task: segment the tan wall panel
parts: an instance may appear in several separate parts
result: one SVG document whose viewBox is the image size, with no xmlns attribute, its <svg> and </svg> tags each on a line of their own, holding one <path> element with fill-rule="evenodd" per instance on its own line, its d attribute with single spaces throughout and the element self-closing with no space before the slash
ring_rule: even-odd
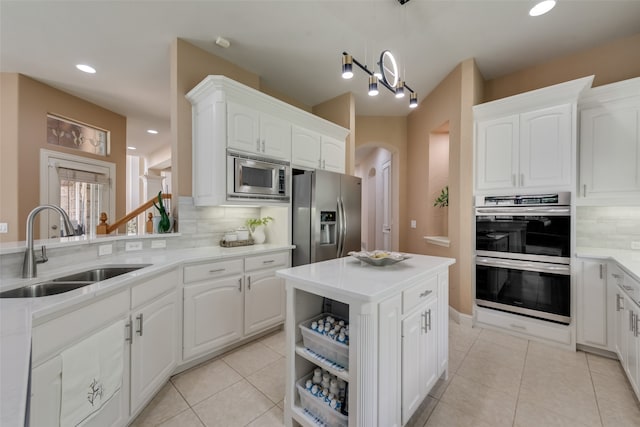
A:
<svg viewBox="0 0 640 427">
<path fill-rule="evenodd" d="M 16 185 L 18 173 L 18 81 L 19 75 L 14 73 L 0 73 L 0 222 L 8 223 L 8 234 L 0 234 L 0 242 L 12 242 L 24 239 L 24 230 L 20 231 L 18 225 L 19 221 L 18 204 L 19 187 Z"/>
<path fill-rule="evenodd" d="M 500 77 L 485 81 L 484 89 L 484 102 L 506 97 L 516 94 L 591 75 L 595 75 L 593 87 L 640 76 L 640 33 L 632 36 L 620 39 L 528 68 Z"/>
<path fill-rule="evenodd" d="M 116 164 L 116 217 L 124 217 L 126 206 L 126 118 L 96 105 L 46 85 L 23 75 L 18 75 L 17 129 L 13 135 L 17 144 L 17 172 L 14 179 L 18 190 L 16 208 L 17 224 L 12 224 L 12 228 L 17 226 L 18 240 L 23 240 L 27 214 L 40 203 L 39 181 L 40 177 L 39 153 L 41 148 L 112 162 Z M 106 157 L 53 145 L 46 144 L 47 120 L 47 112 L 110 131 L 110 154 Z M 34 235 L 39 238 L 39 228 L 36 223 Z M 11 147 L 11 140 L 7 146 Z"/>
</svg>

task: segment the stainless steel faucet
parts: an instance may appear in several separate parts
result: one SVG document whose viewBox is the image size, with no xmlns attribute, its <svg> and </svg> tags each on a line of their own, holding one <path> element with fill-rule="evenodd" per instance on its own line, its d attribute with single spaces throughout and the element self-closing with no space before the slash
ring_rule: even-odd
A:
<svg viewBox="0 0 640 427">
<path fill-rule="evenodd" d="M 46 250 L 45 246 L 42 246 L 42 256 L 36 257 L 34 252 L 33 233 L 33 223 L 37 214 L 43 210 L 50 209 L 57 211 L 62 217 L 65 230 L 67 236 L 74 236 L 74 231 L 73 226 L 67 213 L 59 206 L 46 204 L 48 205 L 41 205 L 33 209 L 29 214 L 27 218 L 26 231 L 26 235 L 27 249 L 24 257 L 22 278 L 33 278 L 37 276 L 37 264 L 45 262 L 49 260 L 46 256 Z"/>
</svg>

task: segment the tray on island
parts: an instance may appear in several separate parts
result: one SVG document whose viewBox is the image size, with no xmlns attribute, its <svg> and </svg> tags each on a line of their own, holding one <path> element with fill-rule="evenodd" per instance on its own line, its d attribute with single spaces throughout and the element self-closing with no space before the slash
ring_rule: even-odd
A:
<svg viewBox="0 0 640 427">
<path fill-rule="evenodd" d="M 241 240 L 231 241 L 221 240 L 219 244 L 220 244 L 221 247 L 235 247 L 252 245 L 254 244 L 254 240 L 250 238 L 247 240 Z"/>
<path fill-rule="evenodd" d="M 402 261 L 411 258 L 409 255 L 397 252 L 392 252 L 380 250 L 370 251 L 359 251 L 361 252 L 352 251 L 347 254 L 359 260 L 375 266 L 385 266 L 394 264 Z"/>
</svg>

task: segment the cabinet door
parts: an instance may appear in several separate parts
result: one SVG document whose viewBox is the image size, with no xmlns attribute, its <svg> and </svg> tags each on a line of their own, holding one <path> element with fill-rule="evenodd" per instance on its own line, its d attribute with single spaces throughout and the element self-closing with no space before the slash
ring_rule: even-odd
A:
<svg viewBox="0 0 640 427">
<path fill-rule="evenodd" d="M 292 164 L 295 165 L 315 169 L 320 168 L 321 164 L 321 152 L 320 135 L 311 131 L 299 127 L 293 126 L 292 131 Z"/>
<path fill-rule="evenodd" d="M 243 321 L 242 314 L 243 303 L 242 276 L 233 276 L 228 278 L 219 280 L 202 282 L 184 287 L 184 314 L 183 337 L 183 359 L 187 359 L 213 351 L 220 348 L 241 338 L 243 331 Z"/>
<path fill-rule="evenodd" d="M 292 138 L 291 131 L 291 125 L 285 121 L 267 114 L 260 114 L 260 138 L 261 144 L 260 148 L 262 153 L 271 157 L 279 158 L 287 160 L 291 159 L 291 142 Z"/>
<path fill-rule="evenodd" d="M 580 192 L 582 196 L 614 196 L 640 192 L 640 95 L 628 99 L 609 102 L 603 106 L 581 110 L 580 139 Z"/>
<path fill-rule="evenodd" d="M 640 345 L 638 344 L 640 340 L 640 331 L 637 331 L 637 327 L 640 322 L 637 317 L 640 313 L 640 311 L 634 303 L 625 295 L 625 305 L 629 307 L 628 311 L 627 309 L 629 326 L 627 329 L 627 359 L 625 367 L 628 375 L 628 378 L 635 392 L 638 394 L 638 388 L 640 376 Z"/>
<path fill-rule="evenodd" d="M 321 138 L 321 149 L 322 169 L 334 172 L 341 173 L 345 173 L 345 142 L 335 139 L 323 136 Z"/>
<path fill-rule="evenodd" d="M 432 298 L 402 321 L 402 424 L 406 423 L 421 403 L 438 378 L 437 327 L 437 298 Z"/>
<path fill-rule="evenodd" d="M 244 314 L 244 332 L 246 336 L 264 330 L 269 327 L 276 325 L 284 321 L 285 313 L 285 291 L 284 280 L 275 276 L 275 269 L 253 273 L 246 276 L 246 284 Z"/>
<path fill-rule="evenodd" d="M 517 186 L 516 178 L 518 173 L 519 151 L 519 115 L 514 115 L 498 119 L 478 121 L 476 125 L 476 189 L 480 190 L 501 189 L 511 189 Z"/>
<path fill-rule="evenodd" d="M 593 345 L 606 348 L 608 344 L 607 335 L 607 307 L 606 265 L 600 262 L 588 261 L 580 261 L 580 266 L 577 311 L 578 309 L 578 342 L 587 345 Z"/>
<path fill-rule="evenodd" d="M 616 286 L 616 300 L 615 329 L 615 351 L 617 354 L 623 369 L 626 365 L 627 353 L 627 344 L 626 337 L 629 325 L 627 309 L 628 305 L 625 299 L 623 291 Z"/>
<path fill-rule="evenodd" d="M 519 186 L 524 187 L 562 187 L 571 185 L 572 177 L 572 104 L 566 104 L 526 113 L 520 115 L 520 167 Z"/>
<path fill-rule="evenodd" d="M 255 153 L 261 153 L 261 147 L 259 135 L 259 115 L 258 111 L 242 105 L 229 102 L 227 104 L 227 143 L 228 147 L 244 151 Z"/>
<path fill-rule="evenodd" d="M 135 413 L 141 404 L 145 403 L 167 380 L 177 364 L 178 314 L 176 292 L 172 292 L 132 313 L 131 375 L 131 414 Z"/>
</svg>

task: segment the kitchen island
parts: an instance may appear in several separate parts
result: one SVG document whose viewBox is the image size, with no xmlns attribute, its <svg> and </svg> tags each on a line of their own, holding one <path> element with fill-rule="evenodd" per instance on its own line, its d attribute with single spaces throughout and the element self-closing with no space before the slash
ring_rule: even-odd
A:
<svg viewBox="0 0 640 427">
<path fill-rule="evenodd" d="M 440 376 L 446 378 L 448 367 L 448 267 L 455 263 L 454 259 L 410 254 L 410 258 L 396 264 L 383 267 L 376 267 L 350 257 L 279 270 L 276 274 L 286 280 L 287 301 L 286 308 L 286 331 L 287 353 L 285 406 L 285 425 L 315 425 L 314 417 L 330 425 L 343 426 L 396 426 L 405 425 Z M 346 396 L 341 403 L 345 407 L 339 412 L 305 390 L 306 379 L 319 367 L 329 375 L 346 384 Z M 337 342 L 309 328 L 313 321 L 328 314 L 349 324 L 348 345 Z M 339 366 L 331 359 L 337 357 L 333 350 L 345 352 Z M 309 342 L 316 351 L 309 351 Z"/>
</svg>

